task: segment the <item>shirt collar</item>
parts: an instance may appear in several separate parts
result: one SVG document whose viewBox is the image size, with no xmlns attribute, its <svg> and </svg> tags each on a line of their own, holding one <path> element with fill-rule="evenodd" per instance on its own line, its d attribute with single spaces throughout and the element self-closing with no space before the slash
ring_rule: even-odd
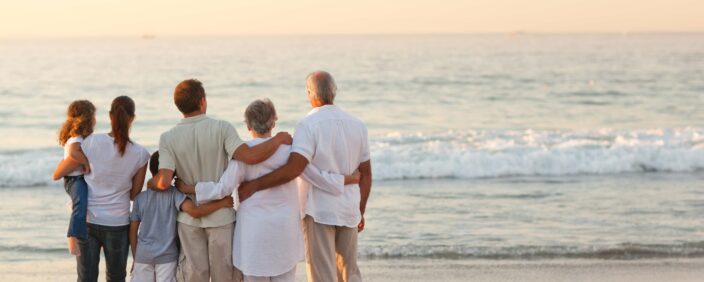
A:
<svg viewBox="0 0 704 282">
<path fill-rule="evenodd" d="M 206 114 L 201 114 L 195 116 L 184 118 L 180 121 L 180 124 L 184 124 L 195 123 L 203 120 L 207 118 Z"/>
<path fill-rule="evenodd" d="M 315 113 L 319 111 L 335 111 L 339 109 L 337 105 L 331 104 L 327 104 L 329 105 L 324 105 L 313 109 L 307 114 L 309 115 Z"/>
</svg>

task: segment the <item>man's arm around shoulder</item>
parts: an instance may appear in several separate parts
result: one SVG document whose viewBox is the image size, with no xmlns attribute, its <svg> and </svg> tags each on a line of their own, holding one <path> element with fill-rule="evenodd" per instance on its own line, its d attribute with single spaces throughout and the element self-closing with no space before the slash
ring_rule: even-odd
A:
<svg viewBox="0 0 704 282">
<path fill-rule="evenodd" d="M 243 201 L 258 191 L 281 185 L 290 181 L 299 176 L 305 169 L 309 162 L 304 156 L 292 151 L 286 164 L 268 174 L 254 180 L 247 182 L 243 182 L 240 186 L 238 190 L 240 201 Z"/>
<path fill-rule="evenodd" d="M 238 146 L 233 155 L 233 159 L 238 160 L 251 165 L 260 163 L 264 161 L 274 154 L 280 145 L 290 145 L 292 142 L 292 136 L 286 132 L 279 132 L 277 135 L 267 141 L 252 147 L 245 144 Z"/>
</svg>

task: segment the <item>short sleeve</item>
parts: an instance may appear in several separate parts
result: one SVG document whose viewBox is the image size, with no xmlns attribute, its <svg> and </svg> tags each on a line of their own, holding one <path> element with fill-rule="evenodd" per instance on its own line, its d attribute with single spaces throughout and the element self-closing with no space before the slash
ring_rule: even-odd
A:
<svg viewBox="0 0 704 282">
<path fill-rule="evenodd" d="M 84 138 L 79 136 L 75 137 L 72 137 L 67 140 L 65 144 L 66 146 L 70 145 L 74 143 L 82 143 L 84 140 Z"/>
<path fill-rule="evenodd" d="M 230 158 L 234 157 L 234 153 L 237 148 L 244 143 L 238 134 L 235 128 L 228 122 L 222 121 L 224 123 L 223 127 L 224 145 L 224 149 L 229 157 Z"/>
<path fill-rule="evenodd" d="M 187 198 L 185 194 L 175 188 L 172 187 L 171 189 L 173 189 L 173 193 L 174 197 L 173 196 L 175 206 L 177 210 L 181 211 L 181 206 L 186 199 Z"/>
<path fill-rule="evenodd" d="M 360 157 L 360 162 L 365 162 L 370 160 L 370 152 L 368 138 L 368 131 L 366 127 L 364 127 L 363 130 L 363 135 L 361 140 L 362 144 L 361 156 Z"/>
<path fill-rule="evenodd" d="M 291 151 L 300 154 L 306 158 L 311 163 L 315 150 L 315 140 L 311 131 L 310 132 L 310 128 L 303 123 L 299 123 L 294 133 L 292 147 Z"/>
<path fill-rule="evenodd" d="M 139 196 L 133 201 L 132 205 L 132 209 L 129 216 L 130 221 L 141 221 L 141 217 L 140 204 L 142 197 L 139 197 Z"/>
<path fill-rule="evenodd" d="M 169 137 L 165 134 L 160 135 L 159 148 L 159 169 L 167 169 L 175 171 L 175 156 L 172 148 L 169 143 Z"/>
<path fill-rule="evenodd" d="M 148 151 L 144 148 L 141 148 L 141 150 L 139 162 L 139 168 L 143 167 L 144 165 L 148 164 L 148 163 L 150 159 L 150 155 Z"/>
</svg>

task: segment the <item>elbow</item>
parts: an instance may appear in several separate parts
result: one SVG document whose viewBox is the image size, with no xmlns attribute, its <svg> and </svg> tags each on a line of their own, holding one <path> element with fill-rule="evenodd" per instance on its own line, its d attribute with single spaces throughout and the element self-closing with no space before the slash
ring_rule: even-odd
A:
<svg viewBox="0 0 704 282">
<path fill-rule="evenodd" d="M 285 183 L 291 181 L 302 174 L 305 167 L 302 169 L 298 169 L 296 168 L 287 170 L 285 175 L 284 176 Z"/>
<path fill-rule="evenodd" d="M 254 165 L 259 163 L 262 161 L 257 158 L 253 156 L 251 155 L 253 154 L 244 154 L 241 159 L 242 162 L 249 165 Z"/>
<path fill-rule="evenodd" d="M 156 181 L 156 182 L 153 188 L 154 188 L 157 190 L 162 190 L 160 191 L 166 190 L 171 186 L 169 182 L 168 181 L 160 180 L 158 181 Z"/>
<path fill-rule="evenodd" d="M 61 178 L 55 171 L 52 175 L 52 180 L 55 181 L 59 180 Z"/>
</svg>

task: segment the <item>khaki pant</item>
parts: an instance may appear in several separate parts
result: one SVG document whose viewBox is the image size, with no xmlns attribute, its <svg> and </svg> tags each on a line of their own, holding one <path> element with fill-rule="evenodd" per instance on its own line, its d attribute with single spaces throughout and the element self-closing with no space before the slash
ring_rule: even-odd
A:
<svg viewBox="0 0 704 282">
<path fill-rule="evenodd" d="M 234 224 L 223 225 L 225 226 L 203 228 L 185 224 L 178 222 L 178 232 L 181 246 L 181 250 L 177 274 L 177 280 L 184 282 L 201 282 L 206 281 L 221 282 L 242 281 L 242 273 L 232 265 L 232 240 L 234 228 Z"/>
<path fill-rule="evenodd" d="M 357 265 L 357 229 L 341 226 L 335 226 L 316 223 L 313 218 L 307 215 L 304 220 L 306 259 L 306 263 L 308 278 L 308 282 L 330 282 L 334 281 L 343 282 L 358 282 L 362 281 L 361 274 Z"/>
</svg>

